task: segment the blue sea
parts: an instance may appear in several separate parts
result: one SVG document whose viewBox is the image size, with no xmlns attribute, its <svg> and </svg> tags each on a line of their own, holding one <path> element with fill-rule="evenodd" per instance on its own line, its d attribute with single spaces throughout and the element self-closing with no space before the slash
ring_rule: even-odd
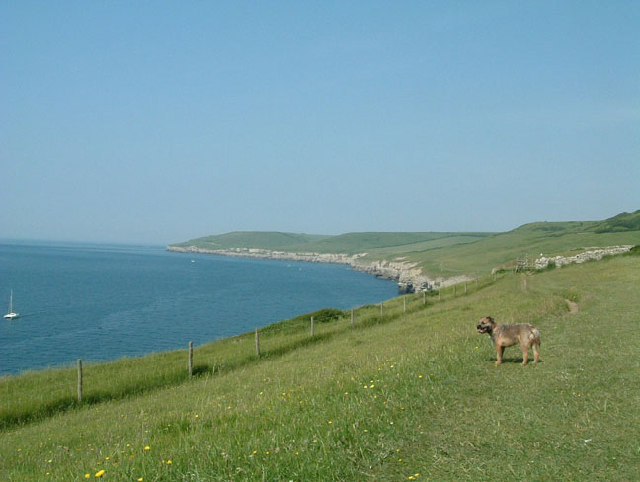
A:
<svg viewBox="0 0 640 482">
<path fill-rule="evenodd" d="M 99 361 L 138 356 L 154 352 L 186 348 L 190 340 L 196 345 L 246 332 L 282 320 L 323 308 L 347 309 L 388 299 L 397 295 L 397 284 L 339 265 L 250 259 L 168 252 L 161 246 L 143 246 L 13 243 L 0 243 L 0 311 L 5 315 L 13 289 L 13 309 L 22 316 L 14 321 L 0 319 L 0 375 L 71 364 L 78 360 Z"/>
</svg>

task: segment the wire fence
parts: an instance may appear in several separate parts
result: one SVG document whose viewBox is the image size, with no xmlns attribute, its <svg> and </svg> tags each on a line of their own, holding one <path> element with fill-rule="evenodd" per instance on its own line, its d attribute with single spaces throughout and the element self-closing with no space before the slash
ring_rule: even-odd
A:
<svg viewBox="0 0 640 482">
<path fill-rule="evenodd" d="M 406 319 L 407 315 L 417 311 L 431 304 L 438 303 L 467 294 L 472 290 L 476 291 L 496 281 L 497 276 L 492 274 L 491 278 L 483 278 L 482 283 L 479 277 L 438 289 L 405 295 L 373 305 L 364 305 L 344 311 L 338 310 L 321 310 L 312 314 L 272 324 L 262 328 L 257 328 L 252 332 L 233 337 L 229 339 L 248 345 L 252 337 L 255 349 L 254 360 L 258 360 L 274 354 L 282 354 L 313 341 L 336 335 L 348 329 L 361 328 L 394 320 L 400 318 Z M 190 341 L 187 349 L 185 377 L 190 378 L 197 374 L 205 372 L 215 373 L 225 364 L 212 358 L 211 350 L 204 354 L 199 365 L 194 365 L 194 344 Z M 82 360 L 78 360 L 78 402 L 82 401 L 83 387 Z M 243 351 L 238 347 L 239 351 L 247 352 L 246 346 Z M 272 344 L 275 339 L 279 343 Z M 207 370 L 202 366 L 211 367 Z M 270 347 L 265 349 L 266 344 Z"/>
<path fill-rule="evenodd" d="M 77 360 L 77 376 L 72 376 L 73 368 L 51 370 L 0 379 L 0 429 L 42 418 L 73 407 L 121 398 L 180 384 L 197 376 L 227 373 L 241 367 L 276 356 L 281 356 L 299 348 L 338 336 L 349 331 L 400 320 L 406 320 L 408 316 L 432 306 L 479 290 L 495 282 L 497 278 L 495 274 L 424 292 L 408 294 L 376 304 L 365 305 L 346 310 L 326 309 L 291 319 L 274 323 L 247 333 L 205 344 L 196 349 L 190 340 L 185 350 L 153 354 L 142 358 L 84 364 L 82 359 Z"/>
</svg>

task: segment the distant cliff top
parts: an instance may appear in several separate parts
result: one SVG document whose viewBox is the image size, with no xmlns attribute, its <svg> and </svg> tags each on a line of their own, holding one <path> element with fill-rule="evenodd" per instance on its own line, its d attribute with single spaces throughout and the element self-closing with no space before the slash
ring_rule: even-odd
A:
<svg viewBox="0 0 640 482">
<path fill-rule="evenodd" d="M 200 248 L 213 250 L 243 248 L 263 249 L 294 252 L 341 253 L 350 255 L 375 250 L 420 250 L 436 241 L 439 246 L 444 239 L 455 238 L 454 245 L 461 241 L 471 242 L 496 233 L 457 233 L 435 232 L 373 232 L 349 233 L 338 235 L 317 235 L 271 232 L 233 232 L 224 234 L 207 236 L 180 243 L 169 245 L 173 247 L 185 247 L 192 246 Z"/>
<path fill-rule="evenodd" d="M 312 253 L 353 255 L 366 253 L 366 261 L 380 260 L 410 262 L 430 275 L 447 277 L 489 272 L 495 267 L 512 261 L 525 255 L 533 257 L 572 254 L 588 248 L 640 244 L 640 210 L 630 213 L 622 213 L 601 221 L 536 222 L 525 224 L 511 231 L 501 233 L 479 232 L 368 232 L 333 235 L 318 235 L 272 232 L 236 232 L 208 236 L 170 245 L 171 248 L 197 248 L 204 251 L 243 249 L 260 249 L 293 253 Z"/>
</svg>

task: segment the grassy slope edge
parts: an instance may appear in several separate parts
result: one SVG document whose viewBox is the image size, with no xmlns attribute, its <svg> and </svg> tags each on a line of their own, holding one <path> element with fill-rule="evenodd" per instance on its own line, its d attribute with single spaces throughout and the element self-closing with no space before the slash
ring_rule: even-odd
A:
<svg viewBox="0 0 640 482">
<path fill-rule="evenodd" d="M 81 480 L 105 469 L 104 477 L 116 480 L 322 480 L 370 479 L 375 480 L 480 480 L 506 477 L 522 480 L 573 480 L 586 477 L 597 480 L 637 480 L 640 476 L 638 465 L 640 414 L 639 314 L 640 256 L 625 256 L 531 275 L 507 275 L 455 299 L 450 292 L 440 301 L 409 295 L 408 313 L 404 316 L 401 298 L 390 301 L 382 319 L 376 307 L 363 307 L 352 330 L 347 317 L 318 324 L 316 341 L 284 327 L 263 340 L 264 359 L 252 360 L 253 338 L 240 336 L 197 349 L 196 360 L 218 369 L 168 387 L 115 400 L 72 408 L 66 412 L 5 430 L 0 439 L 0 472 L 5 480 Z M 507 349 L 506 362 L 499 369 L 492 366 L 495 355 L 489 341 L 474 332 L 476 319 L 489 313 L 504 322 L 533 322 L 542 332 L 542 363 L 522 368 L 518 349 Z M 149 370 L 148 377 L 167 367 L 157 359 L 150 365 L 131 364 L 131 371 Z M 92 379 L 95 385 L 111 383 L 107 370 Z M 564 299 L 578 302 L 579 313 L 569 314 Z M 2 387 L 3 406 L 18 392 Z M 229 364 L 226 357 L 249 357 L 246 363 Z M 285 335 L 289 349 L 277 349 Z"/>
</svg>

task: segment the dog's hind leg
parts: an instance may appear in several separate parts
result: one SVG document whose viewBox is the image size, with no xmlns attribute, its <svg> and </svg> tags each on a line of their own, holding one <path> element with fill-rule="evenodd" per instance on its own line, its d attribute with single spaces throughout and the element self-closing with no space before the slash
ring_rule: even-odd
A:
<svg viewBox="0 0 640 482">
<path fill-rule="evenodd" d="M 539 347 L 541 343 L 540 338 L 540 333 L 538 329 L 534 328 L 532 332 L 532 337 L 531 344 L 534 355 L 534 363 L 537 363 L 539 360 Z"/>
<path fill-rule="evenodd" d="M 532 345 L 532 349 L 534 354 L 534 363 L 538 363 L 539 359 L 539 352 L 538 345 L 539 344 L 535 343 Z"/>
</svg>

